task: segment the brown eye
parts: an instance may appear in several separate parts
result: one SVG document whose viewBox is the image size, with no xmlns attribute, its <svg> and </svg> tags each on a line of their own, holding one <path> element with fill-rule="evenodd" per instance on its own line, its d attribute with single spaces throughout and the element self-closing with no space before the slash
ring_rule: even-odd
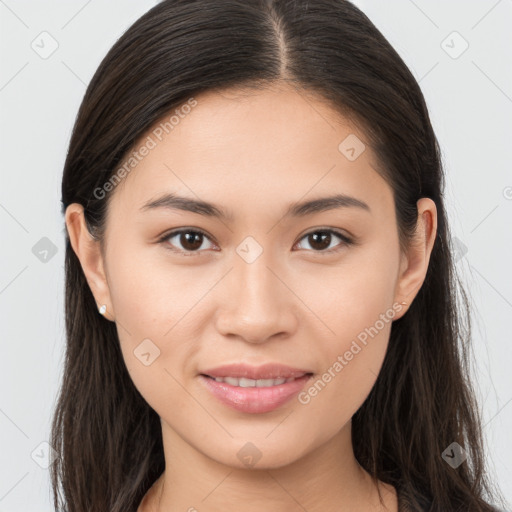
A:
<svg viewBox="0 0 512 512">
<path fill-rule="evenodd" d="M 306 239 L 310 246 L 314 252 L 333 252 L 348 245 L 352 244 L 352 240 L 344 235 L 332 229 L 318 229 L 303 236 L 301 240 Z M 343 243 L 335 245 L 333 250 L 331 244 L 336 238 L 340 239 Z"/>
<path fill-rule="evenodd" d="M 178 252 L 187 253 L 200 252 L 199 250 L 202 246 L 205 239 L 209 239 L 206 234 L 200 231 L 189 229 L 184 229 L 172 232 L 164 237 L 161 242 L 171 246 L 171 249 Z M 171 243 L 172 239 L 176 239 L 175 243 Z M 178 248 L 174 248 L 177 244 Z"/>
<path fill-rule="evenodd" d="M 205 240 L 211 241 L 210 237 L 200 230 L 190 229 L 181 229 L 172 232 L 161 238 L 160 242 L 164 244 L 173 251 L 187 255 L 200 254 Z M 318 229 L 303 236 L 301 240 L 307 240 L 310 247 L 313 252 L 324 253 L 332 253 L 354 243 L 350 238 L 332 229 Z M 342 243 L 335 244 L 336 238 Z M 175 242 L 171 242 L 174 238 Z"/>
</svg>

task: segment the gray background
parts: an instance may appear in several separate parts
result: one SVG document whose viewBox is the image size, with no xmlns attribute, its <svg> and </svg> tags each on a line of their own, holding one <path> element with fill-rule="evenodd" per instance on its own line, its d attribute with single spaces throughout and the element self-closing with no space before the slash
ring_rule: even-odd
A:
<svg viewBox="0 0 512 512">
<path fill-rule="evenodd" d="M 1 318 L 0 389 L 0 512 L 52 511 L 47 464 L 52 459 L 48 441 L 51 416 L 61 378 L 64 343 L 63 292 L 64 221 L 60 213 L 60 185 L 62 170 L 73 123 L 86 86 L 104 55 L 131 23 L 157 2 L 148 0 L 101 1 L 97 0 L 26 1 L 0 0 L 0 126 L 1 154 L 0 221 L 1 228 L 0 303 Z M 472 296 L 474 329 L 475 377 L 480 397 L 489 464 L 508 501 L 512 503 L 512 380 L 511 376 L 512 342 L 508 321 L 512 313 L 511 251 L 512 247 L 512 180 L 510 149 L 512 142 L 512 0 L 435 1 L 419 0 L 359 0 L 355 2 L 387 37 L 420 82 L 443 153 L 447 179 L 446 202 L 459 257 L 458 268 Z M 53 44 L 59 46 L 48 56 Z"/>
</svg>

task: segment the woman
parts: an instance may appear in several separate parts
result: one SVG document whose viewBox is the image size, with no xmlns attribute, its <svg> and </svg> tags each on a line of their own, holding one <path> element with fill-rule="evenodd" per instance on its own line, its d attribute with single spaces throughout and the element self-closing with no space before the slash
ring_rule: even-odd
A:
<svg viewBox="0 0 512 512">
<path fill-rule="evenodd" d="M 63 175 L 62 204 L 66 225 L 66 307 L 67 347 L 63 384 L 53 423 L 52 441 L 62 458 L 53 465 L 52 484 L 57 509 L 62 502 L 69 512 L 102 511 L 238 510 L 463 511 L 491 511 L 494 497 L 484 469 L 479 416 L 466 369 L 468 334 L 457 307 L 455 274 L 443 196 L 444 183 L 440 152 L 421 90 L 403 61 L 367 17 L 348 1 L 234 0 L 185 1 L 164 0 L 133 24 L 107 54 L 88 87 L 75 124 Z"/>
</svg>

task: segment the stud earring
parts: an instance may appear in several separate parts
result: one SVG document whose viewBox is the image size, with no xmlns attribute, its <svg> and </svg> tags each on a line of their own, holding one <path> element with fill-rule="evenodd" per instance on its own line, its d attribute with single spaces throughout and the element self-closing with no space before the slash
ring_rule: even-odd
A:
<svg viewBox="0 0 512 512">
<path fill-rule="evenodd" d="M 401 305 L 407 305 L 407 302 L 401 302 Z"/>
<path fill-rule="evenodd" d="M 107 308 L 105 304 L 103 305 L 99 308 L 99 313 L 103 315 L 105 314 Z"/>
</svg>

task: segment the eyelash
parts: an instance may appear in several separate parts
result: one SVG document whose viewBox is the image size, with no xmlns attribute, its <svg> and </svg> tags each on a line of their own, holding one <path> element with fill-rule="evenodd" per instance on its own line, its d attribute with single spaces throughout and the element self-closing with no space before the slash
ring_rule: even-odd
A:
<svg viewBox="0 0 512 512">
<path fill-rule="evenodd" d="M 305 238 L 313 234 L 318 233 L 326 234 L 326 233 L 335 235 L 341 239 L 343 243 L 339 244 L 336 248 L 332 248 L 327 250 L 308 250 L 320 254 L 330 254 L 335 253 L 347 246 L 355 245 L 355 241 L 338 231 L 330 228 L 318 228 L 305 234 L 300 238 L 299 242 Z M 203 231 L 197 228 L 191 229 L 185 229 L 181 228 L 170 232 L 161 237 L 157 242 L 166 245 L 166 248 L 176 253 L 189 256 L 199 254 L 203 251 L 184 251 L 171 247 L 168 241 L 171 238 L 184 233 L 189 233 L 200 234 L 211 241 L 210 237 Z"/>
</svg>

